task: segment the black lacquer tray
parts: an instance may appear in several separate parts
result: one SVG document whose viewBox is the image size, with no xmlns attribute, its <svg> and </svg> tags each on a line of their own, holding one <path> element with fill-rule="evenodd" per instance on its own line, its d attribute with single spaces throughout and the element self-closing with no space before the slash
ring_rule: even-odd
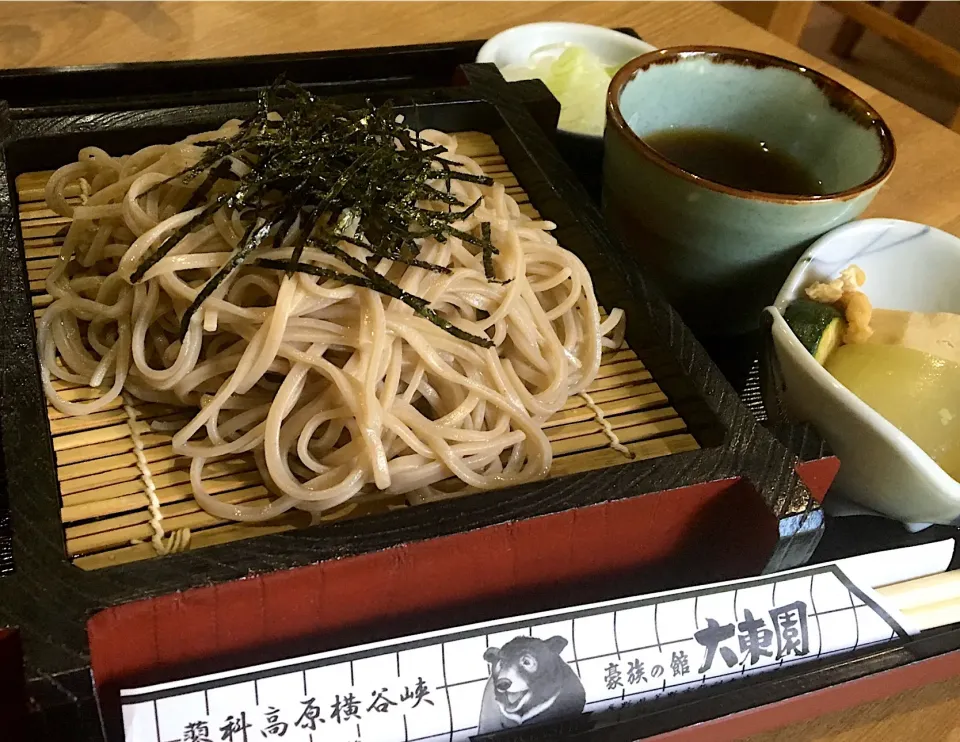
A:
<svg viewBox="0 0 960 742">
<path fill-rule="evenodd" d="M 737 570 L 778 569 L 890 546 L 893 535 L 871 521 L 862 538 L 854 518 L 837 525 L 814 553 L 823 531 L 823 516 L 795 469 L 800 462 L 820 460 L 827 452 L 813 431 L 774 419 L 760 425 L 757 374 L 749 377 L 743 401 L 676 315 L 607 234 L 591 195 L 555 149 L 558 106 L 540 82 L 506 84 L 492 66 L 471 64 L 482 42 L 160 64 L 0 72 L 2 151 L 0 191 L 0 280 L 3 314 L 3 442 L 9 514 L 3 563 L 8 573 L 0 579 L 0 624 L 19 629 L 30 708 L 28 739 L 100 740 L 104 734 L 90 673 L 85 622 L 97 612 L 129 602 L 278 571 L 577 508 L 637 500 L 708 482 L 744 480 L 776 526 L 763 564 L 723 563 L 731 533 L 700 524 L 699 541 L 717 545 L 693 558 L 664 563 L 677 569 L 653 583 L 629 574 L 583 589 L 584 600 L 702 581 L 706 562 L 714 560 L 710 578 L 737 576 Z M 256 89 L 270 83 L 280 72 L 309 88 L 349 100 L 392 98 L 416 124 L 450 130 L 481 129 L 493 136 L 515 175 L 543 214 L 558 224 L 557 238 L 587 262 L 603 304 L 624 307 L 632 321 L 628 338 L 701 444 L 700 450 L 564 477 L 539 484 L 324 527 L 274 535 L 87 573 L 70 566 L 65 556 L 52 445 L 39 382 L 14 183 L 17 173 L 55 167 L 75 157 L 78 147 L 101 142 L 119 150 L 172 139 L 249 110 Z M 570 731 L 570 739 L 637 739 L 951 651 L 960 646 L 959 632 L 945 629 L 898 646 L 839 661 L 813 663 L 789 677 L 762 677 L 669 700 L 634 717 L 592 717 L 587 727 Z M 114 701 L 103 697 L 105 729 L 115 735 Z M 579 171 L 580 179 L 594 186 L 599 165 L 591 172 Z M 435 624 L 460 617 L 452 610 L 427 621 Z M 550 601 L 542 598 L 526 604 L 545 608 Z M 911 538 L 930 539 L 943 529 Z"/>
</svg>

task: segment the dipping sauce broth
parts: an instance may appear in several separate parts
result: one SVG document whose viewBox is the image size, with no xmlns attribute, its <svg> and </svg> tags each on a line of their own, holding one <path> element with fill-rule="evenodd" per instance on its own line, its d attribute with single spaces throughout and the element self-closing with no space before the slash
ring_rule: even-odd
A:
<svg viewBox="0 0 960 742">
<path fill-rule="evenodd" d="M 689 128 L 660 131 L 643 137 L 643 141 L 665 158 L 690 173 L 723 185 L 739 189 L 786 195 L 824 195 L 823 184 L 798 161 L 788 154 L 771 148 L 765 142 L 719 131 Z"/>
</svg>

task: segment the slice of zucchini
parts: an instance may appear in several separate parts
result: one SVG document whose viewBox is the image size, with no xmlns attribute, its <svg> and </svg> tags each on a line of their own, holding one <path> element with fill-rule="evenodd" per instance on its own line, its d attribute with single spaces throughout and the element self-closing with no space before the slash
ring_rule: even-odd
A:
<svg viewBox="0 0 960 742">
<path fill-rule="evenodd" d="M 845 329 L 845 324 L 842 314 L 832 306 L 805 299 L 799 299 L 786 308 L 784 318 L 791 329 L 803 345 L 821 365 L 825 364 L 827 359 L 834 350 L 841 345 Z"/>
</svg>

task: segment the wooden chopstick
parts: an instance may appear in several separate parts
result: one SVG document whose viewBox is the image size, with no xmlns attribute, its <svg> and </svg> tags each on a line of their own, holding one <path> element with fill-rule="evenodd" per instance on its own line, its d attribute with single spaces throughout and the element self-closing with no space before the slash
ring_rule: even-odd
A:
<svg viewBox="0 0 960 742">
<path fill-rule="evenodd" d="M 960 570 L 954 570 L 877 588 L 876 592 L 904 614 L 909 620 L 921 630 L 943 626 L 960 621 Z"/>
</svg>

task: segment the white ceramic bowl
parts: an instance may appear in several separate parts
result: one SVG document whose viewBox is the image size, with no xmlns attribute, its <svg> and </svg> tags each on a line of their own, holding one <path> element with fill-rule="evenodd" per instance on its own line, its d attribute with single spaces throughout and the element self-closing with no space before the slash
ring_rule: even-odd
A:
<svg viewBox="0 0 960 742">
<path fill-rule="evenodd" d="M 540 22 L 513 27 L 490 38 L 481 48 L 475 60 L 480 63 L 491 63 L 500 68 L 513 64 L 527 64 L 531 53 L 542 47 L 566 42 L 582 46 L 593 53 L 606 65 L 621 65 L 634 58 L 657 48 L 648 43 L 611 29 L 592 25 L 563 22 Z M 563 50 L 557 49 L 557 55 Z M 597 140 L 601 137 L 589 137 Z M 490 8 L 495 12 L 495 5 Z"/>
<path fill-rule="evenodd" d="M 814 424 L 842 462 L 834 488 L 843 497 L 909 524 L 950 523 L 960 519 L 960 485 L 904 434 L 850 392 L 812 358 L 787 325 L 781 314 L 789 303 L 803 295 L 803 289 L 815 281 L 830 280 L 851 264 L 856 264 L 867 274 L 863 290 L 876 308 L 960 313 L 960 239 L 939 230 L 916 223 L 890 219 L 864 219 L 833 230 L 812 245 L 794 268 L 769 311 L 773 318 L 772 336 L 780 377 L 779 395 L 789 415 Z"/>
</svg>

